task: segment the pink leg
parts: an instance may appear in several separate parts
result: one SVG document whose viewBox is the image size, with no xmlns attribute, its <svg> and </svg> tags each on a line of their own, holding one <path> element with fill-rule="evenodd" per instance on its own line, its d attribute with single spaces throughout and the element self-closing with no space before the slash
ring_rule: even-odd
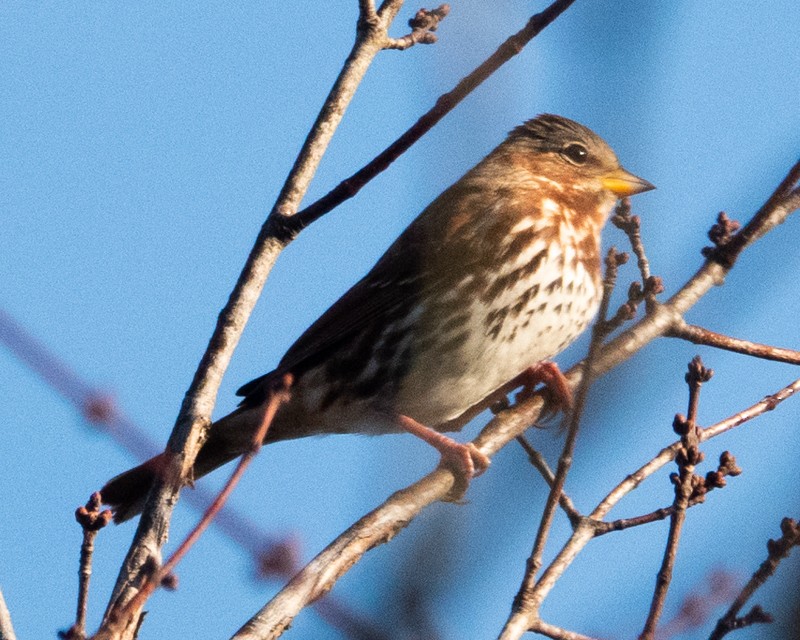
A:
<svg viewBox="0 0 800 640">
<path fill-rule="evenodd" d="M 542 382 L 553 395 L 563 411 L 567 412 L 572 406 L 572 393 L 570 385 L 556 363 L 549 361 L 543 361 L 527 369 L 513 380 L 516 386 L 523 385 L 523 389 L 516 397 L 517 401 L 523 400 L 531 396 L 536 385 Z"/>
<path fill-rule="evenodd" d="M 396 420 L 398 425 L 410 433 L 418 437 L 434 447 L 442 454 L 441 464 L 449 467 L 455 473 L 455 484 L 447 498 L 448 501 L 457 501 L 461 499 L 466 491 L 472 478 L 484 472 L 490 466 L 490 459 L 476 448 L 473 443 L 461 444 L 405 415 L 397 415 Z"/>
</svg>

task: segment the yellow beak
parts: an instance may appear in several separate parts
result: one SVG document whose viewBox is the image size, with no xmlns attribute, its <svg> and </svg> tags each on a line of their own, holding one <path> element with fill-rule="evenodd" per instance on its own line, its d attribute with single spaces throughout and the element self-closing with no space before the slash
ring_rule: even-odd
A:
<svg viewBox="0 0 800 640">
<path fill-rule="evenodd" d="M 620 197 L 625 197 L 648 191 L 656 188 L 653 184 L 635 175 L 620 167 L 604 176 L 601 180 L 604 187 Z"/>
</svg>

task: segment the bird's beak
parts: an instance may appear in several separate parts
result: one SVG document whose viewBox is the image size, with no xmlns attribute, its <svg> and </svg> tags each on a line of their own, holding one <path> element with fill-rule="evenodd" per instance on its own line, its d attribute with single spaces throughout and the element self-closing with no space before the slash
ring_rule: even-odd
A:
<svg viewBox="0 0 800 640">
<path fill-rule="evenodd" d="M 649 182 L 631 173 L 621 167 L 603 176 L 601 180 L 604 187 L 620 197 L 625 197 L 655 189 L 655 186 Z"/>
</svg>

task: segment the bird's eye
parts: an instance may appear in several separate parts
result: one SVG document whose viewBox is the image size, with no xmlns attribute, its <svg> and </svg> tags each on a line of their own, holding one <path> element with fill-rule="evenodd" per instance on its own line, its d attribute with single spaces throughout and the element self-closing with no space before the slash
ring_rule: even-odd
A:
<svg viewBox="0 0 800 640">
<path fill-rule="evenodd" d="M 578 165 L 584 164 L 588 158 L 588 151 L 585 146 L 577 143 L 571 143 L 562 149 L 562 155 L 571 162 Z"/>
</svg>

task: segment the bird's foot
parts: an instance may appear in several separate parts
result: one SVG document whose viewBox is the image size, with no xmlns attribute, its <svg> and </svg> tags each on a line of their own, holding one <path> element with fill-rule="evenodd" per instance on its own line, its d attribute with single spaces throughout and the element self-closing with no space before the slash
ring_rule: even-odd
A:
<svg viewBox="0 0 800 640">
<path fill-rule="evenodd" d="M 534 393 L 534 388 L 540 383 L 544 384 L 551 397 L 549 404 L 553 404 L 566 413 L 571 409 L 573 401 L 571 387 L 556 363 L 549 361 L 543 361 L 527 369 L 514 380 L 524 388 L 515 396 L 515 401 L 518 403 L 531 397 Z"/>
<path fill-rule="evenodd" d="M 450 469 L 454 475 L 454 483 L 444 500 L 448 502 L 458 503 L 462 501 L 473 477 L 479 476 L 487 470 L 491 463 L 490 458 L 484 454 L 471 442 L 463 444 L 447 438 L 448 443 L 447 449 L 439 448 L 442 455 L 440 466 Z"/>
<path fill-rule="evenodd" d="M 482 474 L 491 464 L 490 458 L 483 453 L 472 443 L 462 444 L 406 416 L 399 415 L 397 419 L 398 424 L 405 430 L 420 438 L 437 449 L 441 454 L 440 466 L 450 469 L 454 475 L 454 484 L 444 501 L 457 502 L 462 500 L 472 478 Z"/>
</svg>

